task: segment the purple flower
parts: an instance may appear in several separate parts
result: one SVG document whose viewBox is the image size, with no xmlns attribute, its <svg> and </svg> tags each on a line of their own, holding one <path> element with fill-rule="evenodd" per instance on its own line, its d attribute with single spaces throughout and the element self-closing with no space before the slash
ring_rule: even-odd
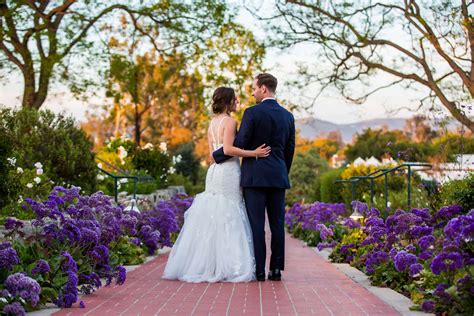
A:
<svg viewBox="0 0 474 316">
<path fill-rule="evenodd" d="M 374 238 L 379 239 L 386 235 L 387 234 L 387 230 L 385 227 L 379 226 L 369 227 L 369 234 Z"/>
<path fill-rule="evenodd" d="M 334 235 L 332 230 L 329 228 L 328 228 L 323 224 L 318 224 L 316 227 L 316 231 L 317 229 L 320 233 L 320 236 L 321 240 L 325 241 L 326 240 Z"/>
<path fill-rule="evenodd" d="M 389 247 L 390 247 L 394 244 L 399 240 L 396 234 L 392 233 L 390 233 L 387 235 L 386 242 Z"/>
<path fill-rule="evenodd" d="M 432 257 L 432 253 L 429 251 L 422 251 L 418 256 L 419 258 L 423 260 L 427 260 L 431 258 Z"/>
<path fill-rule="evenodd" d="M 416 226 L 412 228 L 411 228 L 409 232 L 409 234 L 412 239 L 417 239 L 423 236 L 430 235 L 433 233 L 433 229 L 432 227 L 422 226 Z"/>
<path fill-rule="evenodd" d="M 5 305 L 3 309 L 3 314 L 10 315 L 18 316 L 22 316 L 26 315 L 26 312 L 22 305 L 18 302 L 13 302 L 13 303 Z"/>
<path fill-rule="evenodd" d="M 423 311 L 428 312 L 430 313 L 435 311 L 435 303 L 431 300 L 427 300 L 422 303 L 421 307 Z"/>
<path fill-rule="evenodd" d="M 418 274 L 423 270 L 423 266 L 422 265 L 418 263 L 413 263 L 415 264 L 410 265 L 409 271 L 409 275 L 412 277 L 416 276 Z"/>
<path fill-rule="evenodd" d="M 432 235 L 422 236 L 418 241 L 418 245 L 420 246 L 421 250 L 425 250 L 429 248 L 431 244 L 435 241 L 435 237 Z"/>
<path fill-rule="evenodd" d="M 139 238 L 131 238 L 130 241 L 131 243 L 137 246 L 140 246 L 141 242 Z"/>
<path fill-rule="evenodd" d="M 84 245 L 89 245 L 93 246 L 97 245 L 98 241 L 99 241 L 99 237 L 96 231 L 93 230 L 88 228 L 84 228 L 81 230 L 81 234 L 80 243 Z"/>
<path fill-rule="evenodd" d="M 78 287 L 78 278 L 76 273 L 72 271 L 68 271 L 67 273 L 68 277 L 68 280 L 66 284 L 62 290 L 61 290 L 58 298 L 55 302 L 55 304 L 59 307 L 69 308 L 70 307 L 76 302 L 77 302 L 78 296 L 77 285 Z"/>
<path fill-rule="evenodd" d="M 77 265 L 75 261 L 72 257 L 68 252 L 65 251 L 60 254 L 67 260 L 63 260 L 63 264 L 62 268 L 63 272 L 72 272 L 77 273 Z"/>
<path fill-rule="evenodd" d="M 365 225 L 371 227 L 369 226 L 374 226 L 385 227 L 385 223 L 384 223 L 383 219 L 382 219 L 378 217 L 372 216 L 374 217 L 370 217 L 366 220 Z"/>
<path fill-rule="evenodd" d="M 84 301 L 80 301 L 79 306 L 81 308 L 85 308 L 86 307 Z"/>
<path fill-rule="evenodd" d="M 96 246 L 89 254 L 98 264 L 107 264 L 109 261 L 109 250 L 106 246 L 102 245 L 98 245 L 100 246 Z"/>
<path fill-rule="evenodd" d="M 39 296 L 41 292 L 41 288 L 37 281 L 27 276 L 22 273 L 16 273 L 7 277 L 5 282 L 5 286 L 9 293 L 13 296 L 19 296 L 23 299 L 31 302 L 32 306 L 36 306 L 39 301 Z"/>
<path fill-rule="evenodd" d="M 373 267 L 377 265 L 379 265 L 388 261 L 389 257 L 389 256 L 386 252 L 382 251 L 370 251 L 372 252 L 368 252 L 365 256 L 366 262 L 365 262 L 367 274 L 373 274 L 375 271 Z"/>
<path fill-rule="evenodd" d="M 16 265 L 20 263 L 20 260 L 16 251 L 11 245 L 9 242 L 4 242 L 0 243 L 0 268 L 10 270 Z"/>
<path fill-rule="evenodd" d="M 92 274 L 86 275 L 88 274 L 83 274 L 79 275 L 79 284 L 81 284 L 81 286 L 80 291 L 85 294 L 91 294 L 96 289 L 100 288 L 102 285 L 101 279 L 100 279 L 99 275 L 94 272 L 90 273 Z"/>
<path fill-rule="evenodd" d="M 417 209 L 415 208 L 410 211 L 410 212 L 421 218 L 422 218 L 426 221 L 429 221 L 431 219 L 431 215 L 429 211 L 429 209 Z"/>
<path fill-rule="evenodd" d="M 414 253 L 416 252 L 416 247 L 411 244 L 410 244 L 406 246 L 405 249 L 407 252 Z"/>
<path fill-rule="evenodd" d="M 360 223 L 359 223 L 353 219 L 351 218 L 347 218 L 347 219 L 344 223 L 343 225 L 349 228 L 350 229 L 354 229 L 359 228 L 361 227 Z"/>
<path fill-rule="evenodd" d="M 366 239 L 362 241 L 360 246 L 362 247 L 372 244 L 376 243 L 378 241 L 373 237 L 370 237 L 366 238 Z"/>
<path fill-rule="evenodd" d="M 396 248 L 392 248 L 389 252 L 389 256 L 393 261 L 393 259 L 398 252 Z"/>
<path fill-rule="evenodd" d="M 323 243 L 325 242 L 318 243 L 317 248 L 320 251 L 324 249 L 325 248 L 331 248 L 337 245 L 337 242 L 336 241 L 332 241 L 329 243 Z"/>
<path fill-rule="evenodd" d="M 353 210 L 357 211 L 363 215 L 366 215 L 368 212 L 368 208 L 367 204 L 356 200 L 351 202 L 351 207 L 352 205 Z"/>
<path fill-rule="evenodd" d="M 409 267 L 417 261 L 417 257 L 415 255 L 408 253 L 405 251 L 400 251 L 395 255 L 394 259 L 394 263 L 395 267 L 398 272 L 402 272 L 406 271 L 408 267 Z"/>
<path fill-rule="evenodd" d="M 121 285 L 123 285 L 126 279 L 126 270 L 123 266 L 119 266 L 115 269 L 117 270 L 117 275 L 116 284 Z"/>
<path fill-rule="evenodd" d="M 449 304 L 450 303 L 452 299 L 450 295 L 445 291 L 448 287 L 448 285 L 444 283 L 439 283 L 441 284 L 438 284 L 433 293 L 434 295 L 439 297 L 445 304 Z"/>
<path fill-rule="evenodd" d="M 430 267 L 433 273 L 437 275 L 445 271 L 454 271 L 461 268 L 463 265 L 463 259 L 461 255 L 457 252 L 445 253 L 447 252 L 441 252 L 435 257 L 431 263 Z"/>
<path fill-rule="evenodd" d="M 4 225 L 6 230 L 14 230 L 22 228 L 24 226 L 22 221 L 19 221 L 15 219 L 11 218 L 7 218 L 5 221 L 5 225 Z"/>
<path fill-rule="evenodd" d="M 450 240 L 454 241 L 458 244 L 465 240 L 469 240 L 474 239 L 474 216 L 458 216 L 460 217 L 453 218 L 448 222 L 444 228 L 444 232 L 445 236 L 449 238 Z"/>
<path fill-rule="evenodd" d="M 448 221 L 457 215 L 461 214 L 463 210 L 461 206 L 457 205 L 452 205 L 448 206 L 445 206 L 440 209 L 434 216 L 435 219 L 439 221 Z"/>
<path fill-rule="evenodd" d="M 353 248 L 356 246 L 352 243 L 350 244 L 345 244 L 341 246 L 340 250 L 342 254 L 347 254 L 351 248 Z"/>
<path fill-rule="evenodd" d="M 47 261 L 40 259 L 37 263 L 35 267 L 33 268 L 31 272 L 33 275 L 38 274 L 42 274 L 51 272 L 50 271 L 50 267 Z"/>
</svg>

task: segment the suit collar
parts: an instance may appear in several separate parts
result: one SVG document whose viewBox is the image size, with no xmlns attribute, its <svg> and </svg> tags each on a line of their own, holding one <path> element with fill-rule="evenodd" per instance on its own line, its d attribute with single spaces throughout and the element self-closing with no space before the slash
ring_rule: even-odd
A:
<svg viewBox="0 0 474 316">
<path fill-rule="evenodd" d="M 264 100 L 259 103 L 260 104 L 274 104 L 278 105 L 278 101 L 277 103 L 276 99 L 270 99 L 268 98 Z"/>
</svg>

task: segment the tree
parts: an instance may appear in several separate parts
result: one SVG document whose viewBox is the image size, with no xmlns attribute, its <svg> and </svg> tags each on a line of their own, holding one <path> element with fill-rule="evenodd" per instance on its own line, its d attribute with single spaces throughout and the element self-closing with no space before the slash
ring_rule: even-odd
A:
<svg viewBox="0 0 474 316">
<path fill-rule="evenodd" d="M 265 51 L 264 46 L 256 41 L 251 31 L 236 23 L 231 22 L 223 24 L 215 38 L 207 40 L 193 55 L 184 54 L 178 51 L 171 54 L 163 54 L 153 49 L 141 55 L 135 56 L 134 51 L 140 46 L 132 39 L 121 41 L 113 38 L 109 44 L 116 52 L 111 58 L 108 74 L 107 94 L 114 97 L 113 103 L 105 105 L 103 114 L 89 113 L 88 122 L 82 125 L 97 141 L 103 143 L 108 136 L 128 136 L 132 125 L 137 145 L 143 141 L 154 143 L 165 141 L 172 147 L 184 142 L 195 142 L 195 152 L 201 159 L 208 156 L 207 128 L 210 112 L 208 108 L 210 96 L 215 88 L 222 85 L 233 86 L 243 103 L 247 104 L 251 80 L 260 69 Z M 102 128 L 98 131 L 94 126 L 103 122 Z"/>
<path fill-rule="evenodd" d="M 432 106 L 441 105 L 456 119 L 474 132 L 474 121 L 472 117 L 472 99 L 474 95 L 474 19 L 470 10 L 474 3 L 464 0 L 447 0 L 417 1 L 413 0 L 383 1 L 364 0 L 360 1 L 332 0 L 309 1 L 299 0 L 276 0 L 277 13 L 273 18 L 276 42 L 285 48 L 303 42 L 316 44 L 318 48 L 318 61 L 324 61 L 321 67 L 312 70 L 307 67 L 301 70 L 309 81 L 321 83 L 323 89 L 330 86 L 337 88 L 347 99 L 359 103 L 363 102 L 366 98 L 381 89 L 396 85 L 401 85 L 408 88 L 421 87 L 429 93 L 420 102 L 420 107 L 428 103 Z M 387 84 L 377 82 L 376 88 L 368 90 L 358 86 L 352 91 L 355 81 L 367 86 L 374 75 L 379 73 L 389 74 L 394 80 Z M 403 37 L 400 41 L 395 41 L 394 33 Z M 330 68 L 325 72 L 326 64 Z"/>
<path fill-rule="evenodd" d="M 407 161 L 428 161 L 428 156 L 434 154 L 431 142 L 418 144 L 410 143 L 408 139 L 402 131 L 396 130 L 392 131 L 383 129 L 375 130 L 369 128 L 357 135 L 354 143 L 347 146 L 345 154 L 348 160 L 352 161 L 359 157 L 366 159 L 372 156 L 380 160 L 381 159 L 390 157 Z"/>
<path fill-rule="evenodd" d="M 309 203 L 311 203 L 320 200 L 320 176 L 329 169 L 328 163 L 320 156 L 317 148 L 312 148 L 305 152 L 299 152 L 295 155 L 293 165 L 290 174 L 290 181 L 292 186 L 289 190 L 286 197 L 288 205 L 304 200 Z"/>
<path fill-rule="evenodd" d="M 122 116 L 126 125 L 133 124 L 135 142 L 139 147 L 143 134 L 146 130 L 147 135 L 162 135 L 167 132 L 171 134 L 192 135 L 184 130 L 177 133 L 173 128 L 182 128 L 191 130 L 196 123 L 198 116 L 203 112 L 204 102 L 202 93 L 203 89 L 202 79 L 199 73 L 188 71 L 187 58 L 182 54 L 177 52 L 169 55 L 157 55 L 153 52 L 137 57 L 135 61 L 130 61 L 129 57 L 124 55 L 116 55 L 112 56 L 107 87 L 109 96 L 114 96 L 114 109 L 118 107 L 112 114 L 116 116 L 117 124 Z M 183 141 L 191 141 L 190 138 Z"/>
<path fill-rule="evenodd" d="M 106 61 L 110 52 L 102 42 L 109 43 L 103 38 L 119 33 L 127 39 L 136 36 L 147 38 L 156 51 L 165 52 L 178 48 L 191 54 L 210 37 L 215 35 L 216 30 L 231 17 L 224 1 L 208 1 L 200 0 L 189 3 L 178 0 L 141 1 L 125 2 L 116 0 L 100 1 L 86 1 L 68 0 L 60 1 L 0 0 L 0 51 L 5 58 L 0 62 L 1 78 L 5 80 L 5 75 L 13 71 L 19 71 L 23 79 L 23 91 L 22 106 L 39 109 L 46 99 L 50 85 L 54 80 L 58 79 L 70 84 L 72 92 L 81 93 L 90 85 L 99 83 L 96 72 L 88 73 L 85 69 L 101 69 L 97 65 L 102 61 Z M 116 30 L 110 22 L 121 15 L 123 22 Z"/>
<path fill-rule="evenodd" d="M 417 143 L 421 143 L 425 142 L 430 141 L 438 134 L 431 127 L 427 121 L 426 117 L 422 115 L 416 115 L 411 118 L 406 120 L 404 131 L 407 136 L 413 141 Z"/>
</svg>

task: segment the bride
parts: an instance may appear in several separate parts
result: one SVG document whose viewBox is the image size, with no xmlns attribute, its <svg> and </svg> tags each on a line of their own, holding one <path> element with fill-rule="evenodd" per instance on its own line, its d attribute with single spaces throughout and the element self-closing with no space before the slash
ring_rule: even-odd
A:
<svg viewBox="0 0 474 316">
<path fill-rule="evenodd" d="M 213 164 L 209 167 L 206 178 L 205 191 L 197 195 L 191 207 L 186 211 L 184 225 L 172 249 L 163 275 L 163 279 L 171 279 L 189 282 L 247 282 L 255 279 L 255 264 L 252 235 L 240 186 L 240 166 L 239 157 L 267 157 L 270 152 L 270 148 L 264 144 L 254 150 L 244 150 L 233 146 L 237 125 L 236 121 L 230 117 L 230 113 L 235 111 L 238 103 L 234 90 L 226 87 L 220 87 L 215 90 L 212 99 L 212 109 L 215 115 L 211 121 L 208 132 L 209 148 L 211 153 L 223 146 L 224 153 L 234 157 L 221 164 Z"/>
</svg>

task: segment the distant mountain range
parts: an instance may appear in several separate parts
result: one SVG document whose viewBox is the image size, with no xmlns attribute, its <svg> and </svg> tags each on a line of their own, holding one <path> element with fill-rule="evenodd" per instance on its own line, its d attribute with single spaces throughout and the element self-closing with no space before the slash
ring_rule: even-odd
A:
<svg viewBox="0 0 474 316">
<path fill-rule="evenodd" d="M 333 131 L 340 131 L 344 142 L 350 142 L 354 134 L 361 132 L 365 129 L 369 128 L 381 128 L 386 125 L 390 130 L 395 129 L 404 129 L 406 119 L 401 118 L 383 119 L 374 119 L 348 124 L 338 124 L 314 118 L 303 118 L 295 121 L 296 128 L 300 130 L 300 135 L 305 138 L 309 139 L 313 139 L 319 136 L 324 136 Z"/>
</svg>

